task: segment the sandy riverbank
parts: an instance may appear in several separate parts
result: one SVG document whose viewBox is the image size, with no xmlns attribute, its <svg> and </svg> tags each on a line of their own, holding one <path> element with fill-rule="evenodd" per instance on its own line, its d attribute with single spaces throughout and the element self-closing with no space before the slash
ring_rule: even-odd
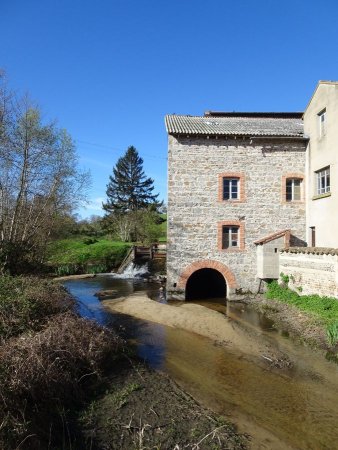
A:
<svg viewBox="0 0 338 450">
<path fill-rule="evenodd" d="M 204 336 L 220 344 L 231 347 L 234 351 L 238 350 L 242 353 L 261 358 L 267 356 L 271 362 L 276 361 L 284 361 L 289 364 L 287 356 L 283 353 L 272 347 L 261 337 L 260 333 L 248 330 L 244 330 L 235 325 L 232 319 L 223 314 L 200 305 L 182 302 L 182 304 L 170 305 L 156 302 L 148 298 L 146 293 L 137 292 L 127 297 L 111 300 L 105 300 L 102 302 L 107 308 L 120 313 L 130 315 L 137 318 L 188 331 Z"/>
<path fill-rule="evenodd" d="M 97 275 L 95 274 L 76 274 L 74 275 L 69 275 L 60 277 L 56 277 L 51 280 L 59 282 L 64 281 L 81 279 L 93 278 Z"/>
</svg>

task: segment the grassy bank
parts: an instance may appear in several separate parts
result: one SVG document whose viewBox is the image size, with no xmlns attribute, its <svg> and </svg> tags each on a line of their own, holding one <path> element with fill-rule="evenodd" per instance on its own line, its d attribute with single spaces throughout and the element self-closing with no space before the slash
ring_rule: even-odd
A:
<svg viewBox="0 0 338 450">
<path fill-rule="evenodd" d="M 296 292 L 288 288 L 286 285 L 279 285 L 275 280 L 268 285 L 268 290 L 266 296 L 269 299 L 274 299 L 293 306 L 300 310 L 312 315 L 325 329 L 326 331 L 328 343 L 331 345 L 335 345 L 338 340 L 338 299 L 327 297 L 322 297 L 318 295 L 300 295 Z M 288 280 L 284 280 L 286 284 Z"/>
<path fill-rule="evenodd" d="M 81 273 L 91 273 L 106 272 L 119 266 L 132 244 L 114 241 L 104 238 L 96 238 L 85 236 L 80 236 L 51 242 L 48 249 L 48 263 L 52 268 L 55 274 L 60 276 Z"/>
<path fill-rule="evenodd" d="M 121 263 L 129 249 L 135 243 L 128 243 L 117 240 L 113 240 L 106 236 L 103 236 L 104 231 L 100 227 L 98 231 L 95 235 L 93 230 L 89 229 L 87 234 L 83 229 L 81 233 L 64 239 L 60 239 L 50 242 L 48 246 L 47 257 L 47 263 L 52 272 L 59 276 L 84 273 L 91 273 L 106 272 L 118 267 Z M 167 228 L 166 214 L 160 214 L 160 223 L 153 224 L 155 241 L 166 242 Z"/>
<path fill-rule="evenodd" d="M 164 221 L 157 225 L 157 226 L 159 229 L 159 233 L 160 237 L 159 238 L 159 242 L 166 242 L 167 240 L 167 214 L 161 214 L 161 219 Z"/>
</svg>

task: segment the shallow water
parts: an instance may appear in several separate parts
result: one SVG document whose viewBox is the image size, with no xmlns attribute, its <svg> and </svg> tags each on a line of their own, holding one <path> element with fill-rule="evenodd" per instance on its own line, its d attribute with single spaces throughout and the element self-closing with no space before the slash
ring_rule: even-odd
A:
<svg viewBox="0 0 338 450">
<path fill-rule="evenodd" d="M 94 294 L 102 289 L 116 289 L 123 295 L 146 290 L 153 299 L 161 302 L 157 286 L 138 281 L 115 279 L 111 276 L 103 276 L 92 279 L 67 281 L 65 285 L 79 301 L 79 309 L 81 314 L 109 326 L 121 327 L 128 338 L 136 344 L 139 356 L 155 368 L 166 372 L 198 400 L 218 413 L 225 415 L 238 424 L 240 431 L 246 431 L 253 436 L 252 447 L 258 449 L 307 449 L 311 450 L 338 449 L 338 366 L 325 360 L 324 356 L 287 338 L 283 330 L 276 330 L 271 320 L 240 303 L 231 303 L 227 305 L 222 301 L 198 302 L 228 316 L 235 328 L 248 335 L 255 342 L 264 342 L 270 354 L 285 354 L 293 362 L 292 366 L 281 369 L 274 368 L 267 359 L 233 349 L 192 333 L 105 311 Z"/>
</svg>

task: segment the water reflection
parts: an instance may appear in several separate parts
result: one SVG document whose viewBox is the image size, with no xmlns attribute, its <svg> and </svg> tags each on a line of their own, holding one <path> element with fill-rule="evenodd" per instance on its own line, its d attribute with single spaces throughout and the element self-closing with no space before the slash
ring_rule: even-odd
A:
<svg viewBox="0 0 338 450">
<path fill-rule="evenodd" d="M 100 301 L 93 295 L 98 291 L 104 289 L 114 289 L 125 295 L 140 290 L 147 290 L 152 297 L 158 301 L 166 301 L 159 297 L 158 285 L 148 285 L 141 281 L 116 280 L 112 277 L 98 277 L 93 279 L 72 281 L 65 283 L 71 292 L 79 299 L 79 311 L 86 317 L 93 318 L 103 324 L 122 327 L 126 337 L 136 344 L 139 356 L 155 368 L 166 372 L 198 400 L 221 414 L 226 414 L 230 411 L 230 417 L 236 420 L 242 431 L 247 431 L 255 436 L 254 448 L 271 450 L 276 449 L 332 450 L 338 447 L 338 430 L 336 426 L 338 414 L 338 366 L 326 361 L 323 356 L 289 339 L 281 332 L 276 332 L 272 321 L 242 304 L 230 303 L 226 305 L 223 300 L 196 302 L 229 316 L 233 321 L 234 326 L 251 336 L 253 341 L 263 339 L 268 350 L 286 353 L 294 363 L 293 367 L 288 367 L 282 370 L 272 368 L 265 359 L 239 351 L 235 351 L 229 346 L 220 346 L 206 338 L 192 333 L 132 318 L 126 315 L 109 313 L 102 309 Z M 178 309 L 181 304 L 176 302 Z"/>
<path fill-rule="evenodd" d="M 63 284 L 77 300 L 79 314 L 83 317 L 95 320 L 102 325 L 108 325 L 116 321 L 116 317 L 103 308 L 99 298 L 94 295 L 103 290 L 112 290 L 117 291 L 119 296 L 127 296 L 137 291 L 146 291 L 150 297 L 157 300 L 160 296 L 157 284 L 147 282 L 141 279 L 124 279 L 116 278 L 112 275 L 99 275 L 94 278 L 82 279 L 65 281 Z"/>
</svg>

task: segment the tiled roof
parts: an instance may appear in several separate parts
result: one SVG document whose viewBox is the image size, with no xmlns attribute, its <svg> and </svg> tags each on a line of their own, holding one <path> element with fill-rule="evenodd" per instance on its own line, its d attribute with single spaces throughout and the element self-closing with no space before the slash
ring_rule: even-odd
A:
<svg viewBox="0 0 338 450">
<path fill-rule="evenodd" d="M 251 136 L 304 137 L 303 130 L 303 123 L 300 117 L 292 117 L 286 113 L 266 113 L 259 117 L 259 113 L 244 113 L 241 117 L 238 112 L 234 115 L 230 114 L 223 116 L 195 116 L 173 115 L 167 115 L 165 118 L 166 129 L 169 134 L 196 135 Z"/>
</svg>

